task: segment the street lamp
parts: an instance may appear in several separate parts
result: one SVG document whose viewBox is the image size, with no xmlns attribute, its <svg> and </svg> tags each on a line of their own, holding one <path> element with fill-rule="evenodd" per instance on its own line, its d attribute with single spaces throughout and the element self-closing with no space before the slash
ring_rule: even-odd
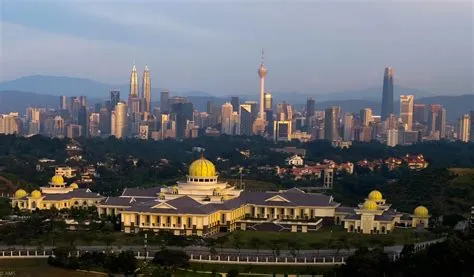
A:
<svg viewBox="0 0 474 277">
<path fill-rule="evenodd" d="M 144 252 L 145 262 L 147 258 L 147 233 L 145 233 L 144 236 Z"/>
</svg>

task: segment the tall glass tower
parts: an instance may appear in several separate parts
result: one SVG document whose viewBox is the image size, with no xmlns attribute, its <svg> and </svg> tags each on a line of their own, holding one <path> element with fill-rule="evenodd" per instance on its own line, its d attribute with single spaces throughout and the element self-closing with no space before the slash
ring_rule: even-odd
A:
<svg viewBox="0 0 474 277">
<path fill-rule="evenodd" d="M 382 104 L 381 113 L 381 120 L 383 121 L 388 118 L 389 114 L 393 114 L 393 105 L 394 107 L 393 98 L 393 69 L 390 67 L 386 67 L 385 70 L 383 84 Z"/>
</svg>

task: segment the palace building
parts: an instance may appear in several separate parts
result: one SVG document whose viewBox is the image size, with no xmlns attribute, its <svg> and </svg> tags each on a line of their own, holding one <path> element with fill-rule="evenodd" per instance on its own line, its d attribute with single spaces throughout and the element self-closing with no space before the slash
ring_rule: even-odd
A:
<svg viewBox="0 0 474 277">
<path fill-rule="evenodd" d="M 335 220 L 336 224 L 343 224 L 345 229 L 349 232 L 354 232 L 366 234 L 388 234 L 398 227 L 404 227 L 409 228 L 413 227 L 420 228 L 428 228 L 429 215 L 428 210 L 425 206 L 419 206 L 414 210 L 413 214 L 409 214 L 403 213 L 391 208 L 391 205 L 386 203 L 386 201 L 380 192 L 376 190 L 370 192 L 368 196 L 363 203 L 358 205 L 356 208 L 344 207 L 340 207 L 336 208 L 336 216 Z"/>
<path fill-rule="evenodd" d="M 21 210 L 49 209 L 53 208 L 60 209 L 68 209 L 72 207 L 82 208 L 96 206 L 104 197 L 87 189 L 80 189 L 76 183 L 72 183 L 67 187 L 62 176 L 60 175 L 56 175 L 52 177 L 49 186 L 40 187 L 40 190 L 34 190 L 30 193 L 28 193 L 22 189 L 17 190 L 11 200 L 11 204 L 13 208 L 17 207 Z"/>
</svg>

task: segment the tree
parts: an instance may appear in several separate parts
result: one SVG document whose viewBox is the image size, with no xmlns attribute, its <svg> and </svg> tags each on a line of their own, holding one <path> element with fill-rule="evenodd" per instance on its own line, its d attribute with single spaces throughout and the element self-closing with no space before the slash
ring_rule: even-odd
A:
<svg viewBox="0 0 474 277">
<path fill-rule="evenodd" d="M 152 259 L 152 263 L 163 266 L 177 268 L 177 267 L 182 268 L 187 268 L 189 265 L 189 261 L 190 257 L 183 251 L 179 250 L 175 250 L 163 249 L 163 250 L 156 252 L 153 261 Z"/>
<path fill-rule="evenodd" d="M 218 254 L 217 250 L 213 247 L 210 247 L 209 250 L 211 256 L 217 256 Z"/>
<path fill-rule="evenodd" d="M 317 250 L 317 253 L 319 257 L 320 248 L 321 250 L 325 245 L 324 243 L 319 241 L 314 241 L 316 242 L 311 242 L 309 245 L 311 249 L 313 249 Z"/>
<path fill-rule="evenodd" d="M 227 272 L 227 276 L 230 277 L 238 277 L 239 275 L 239 271 L 236 269 L 231 269 Z"/>
<path fill-rule="evenodd" d="M 249 242 L 249 246 L 253 249 L 255 249 L 257 252 L 258 255 L 259 251 L 259 250 L 262 244 L 264 243 L 263 240 L 258 237 L 252 237 Z"/>
<path fill-rule="evenodd" d="M 342 266 L 339 270 L 342 274 L 342 276 L 367 277 L 371 277 L 386 276 L 386 273 L 390 271 L 390 262 L 388 256 L 384 253 L 382 249 L 378 248 L 371 250 L 365 247 L 359 249 L 355 251 L 355 253 L 346 260 L 346 264 Z"/>
<path fill-rule="evenodd" d="M 239 253 L 242 245 L 241 234 L 238 232 L 234 232 L 232 236 L 232 244 L 235 249 L 237 249 Z"/>
<path fill-rule="evenodd" d="M 116 259 L 116 263 L 119 267 L 121 272 L 125 273 L 127 276 L 127 274 L 131 274 L 136 270 L 137 266 L 138 263 L 133 251 L 125 251 L 119 253 Z"/>
<path fill-rule="evenodd" d="M 275 257 L 276 257 L 280 256 L 280 252 L 282 241 L 277 239 L 274 239 L 269 241 L 269 246 L 270 246 Z"/>
<path fill-rule="evenodd" d="M 223 246 L 227 243 L 229 239 L 228 236 L 221 236 L 216 239 L 216 243 L 220 248 L 222 253 Z"/>
</svg>

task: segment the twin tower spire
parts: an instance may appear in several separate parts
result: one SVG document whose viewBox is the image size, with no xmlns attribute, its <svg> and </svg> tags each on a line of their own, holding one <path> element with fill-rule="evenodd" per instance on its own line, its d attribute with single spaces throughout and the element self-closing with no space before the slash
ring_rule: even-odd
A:
<svg viewBox="0 0 474 277">
<path fill-rule="evenodd" d="M 144 70 L 142 82 L 142 87 L 141 104 L 142 108 L 136 106 L 134 99 L 140 99 L 139 90 L 138 76 L 136 68 L 135 63 L 134 63 L 131 74 L 130 81 L 129 107 L 131 112 L 140 112 L 138 111 L 147 112 L 151 112 L 151 85 L 150 72 L 148 67 L 146 64 Z"/>
</svg>

